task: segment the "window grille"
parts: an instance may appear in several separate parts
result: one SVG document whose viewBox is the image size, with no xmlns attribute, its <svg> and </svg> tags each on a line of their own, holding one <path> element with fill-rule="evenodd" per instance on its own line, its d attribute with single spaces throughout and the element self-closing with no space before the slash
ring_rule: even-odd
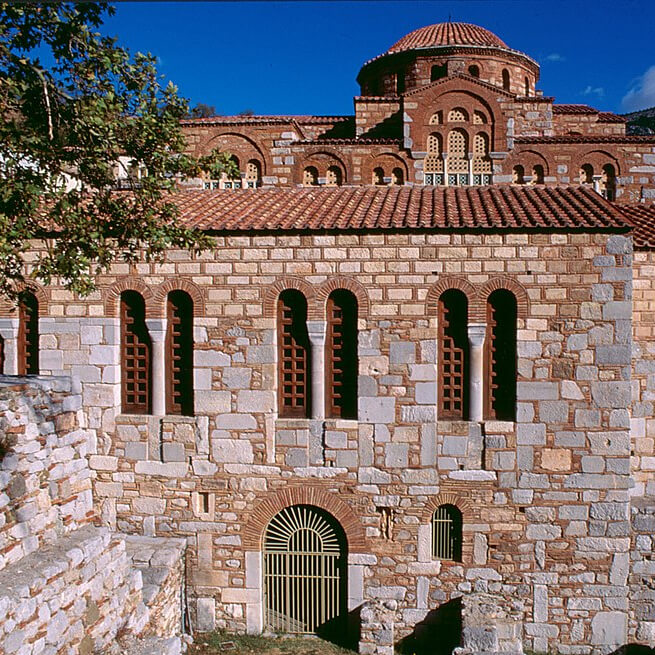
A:
<svg viewBox="0 0 655 655">
<path fill-rule="evenodd" d="M 498 289 L 489 296 L 487 303 L 487 333 L 485 341 L 486 353 L 485 362 L 486 374 L 485 413 L 487 419 L 506 420 L 511 421 L 515 419 L 516 397 L 516 330 L 517 308 L 516 299 L 510 291 L 503 289 Z"/>
<path fill-rule="evenodd" d="M 433 153 L 439 155 L 441 154 L 442 150 L 442 138 L 440 134 L 436 133 L 432 133 L 428 136 L 427 143 L 427 152 L 431 154 Z"/>
<path fill-rule="evenodd" d="M 468 154 L 468 134 L 462 129 L 453 129 L 448 136 L 448 170 L 453 173 L 468 174 L 469 164 L 467 156 Z M 461 184 L 468 184 L 468 178 L 466 178 Z"/>
<path fill-rule="evenodd" d="M 38 318 L 38 302 L 34 294 L 28 292 L 24 292 L 19 299 L 19 326 L 17 343 L 18 357 L 18 375 L 39 375 L 39 341 Z"/>
<path fill-rule="evenodd" d="M 448 117 L 448 122 L 468 122 L 468 113 L 462 108 L 454 108 L 449 112 Z"/>
<path fill-rule="evenodd" d="M 167 305 L 166 364 L 166 410 L 167 414 L 192 416 L 193 412 L 193 303 L 188 294 L 182 291 L 174 291 L 168 294 Z"/>
<path fill-rule="evenodd" d="M 345 290 L 336 290 L 329 296 L 327 306 L 327 318 L 326 377 L 327 381 L 326 412 L 328 417 L 355 419 L 357 415 L 357 384 L 358 368 L 357 345 L 357 301 L 353 294 Z"/>
<path fill-rule="evenodd" d="M 429 122 L 430 125 L 435 125 L 442 124 L 443 122 L 443 113 L 442 111 L 438 111 L 430 117 Z"/>
<path fill-rule="evenodd" d="M 483 132 L 474 135 L 473 146 L 473 173 L 490 173 L 492 168 L 491 158 L 489 156 L 489 138 L 487 134 Z"/>
<path fill-rule="evenodd" d="M 326 176 L 326 186 L 341 186 L 342 184 L 343 177 L 341 169 L 337 166 L 330 166 L 327 171 Z"/>
<path fill-rule="evenodd" d="M 246 167 L 246 171 L 244 180 L 245 182 L 246 188 L 254 188 L 259 186 L 261 178 L 261 166 L 258 160 L 253 159 L 248 161 Z"/>
<path fill-rule="evenodd" d="M 466 419 L 468 411 L 468 351 L 467 318 L 467 298 L 461 291 L 451 289 L 442 294 L 439 301 L 439 372 L 438 389 L 439 403 L 438 412 L 439 418 Z"/>
<path fill-rule="evenodd" d="M 432 518 L 432 556 L 436 559 L 457 561 L 462 562 L 462 516 L 460 510 L 453 505 L 446 504 L 438 507 L 435 511 Z"/>
<path fill-rule="evenodd" d="M 122 409 L 123 413 L 146 414 L 150 412 L 151 362 L 151 344 L 145 321 L 145 304 L 141 295 L 133 291 L 126 291 L 121 296 L 121 341 Z"/>
<path fill-rule="evenodd" d="M 314 186 L 318 185 L 318 170 L 314 166 L 310 166 L 305 168 L 303 174 L 303 186 Z"/>
<path fill-rule="evenodd" d="M 487 119 L 484 113 L 478 110 L 474 111 L 473 119 L 473 123 L 476 124 L 485 124 L 487 123 Z"/>
<path fill-rule="evenodd" d="M 311 382 L 309 341 L 306 324 L 307 304 L 303 295 L 295 290 L 286 290 L 279 295 L 278 308 L 279 396 L 279 414 L 284 417 L 308 417 L 310 409 L 310 386 Z"/>
<path fill-rule="evenodd" d="M 327 631 L 336 636 L 345 629 L 347 591 L 346 556 L 345 538 L 340 527 L 330 515 L 314 506 L 296 505 L 285 508 L 273 518 L 267 527 L 264 539 L 264 593 L 265 623 L 267 628 L 277 633 L 318 634 L 325 636 Z"/>
</svg>

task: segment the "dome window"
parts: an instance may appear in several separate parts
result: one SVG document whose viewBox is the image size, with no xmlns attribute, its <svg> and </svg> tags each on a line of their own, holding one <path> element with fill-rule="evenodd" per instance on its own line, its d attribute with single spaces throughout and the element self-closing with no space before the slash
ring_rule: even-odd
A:
<svg viewBox="0 0 655 655">
<path fill-rule="evenodd" d="M 502 86 L 505 91 L 510 91 L 510 74 L 508 70 L 503 68 L 502 73 Z"/>
<path fill-rule="evenodd" d="M 475 65 L 472 65 L 468 67 L 468 71 L 470 76 L 475 78 L 479 78 L 480 76 L 480 70 L 479 66 Z"/>
<path fill-rule="evenodd" d="M 530 96 L 530 87 L 529 80 L 526 76 L 524 79 L 525 91 L 525 95 L 526 97 Z"/>
<path fill-rule="evenodd" d="M 440 64 L 432 66 L 431 71 L 431 82 L 433 82 L 443 78 L 447 76 L 447 64 Z"/>
<path fill-rule="evenodd" d="M 451 110 L 448 114 L 448 122 L 468 122 L 468 114 L 465 109 L 458 107 Z"/>
</svg>

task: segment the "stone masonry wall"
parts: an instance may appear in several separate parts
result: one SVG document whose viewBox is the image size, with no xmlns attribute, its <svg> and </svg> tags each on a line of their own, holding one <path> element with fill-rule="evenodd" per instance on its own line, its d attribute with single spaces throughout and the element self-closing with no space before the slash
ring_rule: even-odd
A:
<svg viewBox="0 0 655 655">
<path fill-rule="evenodd" d="M 172 251 L 163 264 L 121 265 L 100 280 L 101 291 L 84 303 L 53 287 L 42 319 L 44 360 L 62 362 L 61 373 L 80 365 L 92 381 L 78 382 L 89 405 L 89 423 L 98 433 L 99 454 L 91 458 L 96 494 L 105 524 L 133 534 L 184 536 L 190 544 L 188 575 L 199 623 L 255 631 L 262 628 L 261 536 L 274 508 L 304 497 L 330 509 L 344 526 L 349 542 L 349 609 L 369 600 L 395 601 L 395 639 L 407 639 L 441 607 L 469 592 L 514 597 L 523 609 L 523 645 L 536 651 L 608 652 L 626 641 L 628 620 L 628 594 L 630 452 L 631 240 L 624 236 L 591 233 L 455 234 L 401 233 L 218 236 L 216 249 L 196 256 Z M 440 292 L 455 285 L 469 296 L 469 321 L 484 324 L 484 300 L 497 285 L 509 288 L 518 298 L 518 404 L 516 422 L 445 422 L 436 415 L 436 300 Z M 278 418 L 274 305 L 279 291 L 293 285 L 308 297 L 310 334 L 320 348 L 326 297 L 335 284 L 353 290 L 359 302 L 359 420 Z M 148 319 L 162 329 L 165 291 L 180 285 L 192 293 L 197 307 L 195 319 L 195 417 L 128 416 L 120 414 L 118 385 L 117 289 L 134 288 L 145 296 Z M 438 561 L 431 557 L 430 517 L 439 503 L 456 503 L 464 517 L 463 562 Z M 50 355 L 65 334 L 72 346 L 60 359 Z"/>
</svg>

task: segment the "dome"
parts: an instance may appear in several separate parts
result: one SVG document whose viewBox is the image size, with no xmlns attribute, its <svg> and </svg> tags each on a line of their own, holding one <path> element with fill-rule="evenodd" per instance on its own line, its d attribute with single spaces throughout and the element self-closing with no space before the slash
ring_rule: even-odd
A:
<svg viewBox="0 0 655 655">
<path fill-rule="evenodd" d="M 490 31 L 481 27 L 472 24 L 446 22 L 422 27 L 408 34 L 395 43 L 387 52 L 390 53 L 422 48 L 456 45 L 491 46 L 509 49 L 503 41 Z"/>
</svg>

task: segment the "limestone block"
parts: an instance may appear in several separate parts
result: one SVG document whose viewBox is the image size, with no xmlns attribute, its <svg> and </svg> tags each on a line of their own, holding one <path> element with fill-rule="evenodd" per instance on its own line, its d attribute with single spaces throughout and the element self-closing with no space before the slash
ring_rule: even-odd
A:
<svg viewBox="0 0 655 655">
<path fill-rule="evenodd" d="M 226 367 L 230 366 L 231 362 L 230 356 L 228 354 L 214 350 L 204 350 L 194 349 L 194 367 Z"/>
<path fill-rule="evenodd" d="M 125 458 L 132 460 L 145 460 L 147 456 L 147 444 L 142 442 L 129 442 L 125 444 Z"/>
<path fill-rule="evenodd" d="M 627 630 L 628 618 L 626 614 L 622 612 L 611 611 L 613 612 L 599 612 L 594 615 L 591 622 L 591 642 L 593 645 L 614 646 L 623 646 L 627 641 Z"/>
<path fill-rule="evenodd" d="M 405 443 L 390 443 L 386 445 L 385 460 L 385 465 L 389 468 L 406 468 L 408 465 L 408 460 L 409 444 Z"/>
<path fill-rule="evenodd" d="M 539 409 L 539 415 L 540 421 L 550 424 L 555 423 L 567 423 L 569 416 L 569 404 L 565 401 L 542 401 L 538 403 Z"/>
<path fill-rule="evenodd" d="M 230 389 L 249 389 L 251 381 L 252 373 L 252 369 L 242 367 L 238 368 L 230 367 L 223 368 L 222 381 L 224 386 Z"/>
<path fill-rule="evenodd" d="M 228 391 L 217 391 L 197 390 L 194 395 L 194 404 L 195 412 L 199 414 L 224 414 L 230 412 L 231 408 L 231 393 Z"/>
<path fill-rule="evenodd" d="M 216 617 L 215 598 L 198 598 L 196 608 L 196 627 L 198 631 L 205 632 L 209 632 L 214 630 L 216 625 Z"/>
<path fill-rule="evenodd" d="M 591 390 L 592 398 L 596 406 L 602 408 L 617 408 L 622 409 L 630 406 L 631 400 L 631 390 L 629 382 L 599 382 L 591 382 Z"/>
<path fill-rule="evenodd" d="M 414 343 L 406 342 L 393 342 L 390 344 L 389 355 L 390 366 L 408 364 L 414 364 L 416 361 L 416 347 Z"/>
<path fill-rule="evenodd" d="M 367 423 L 393 423 L 395 420 L 395 398 L 380 397 L 378 398 L 359 398 L 359 412 L 360 422 Z"/>
<path fill-rule="evenodd" d="M 152 497 L 146 497 L 142 496 L 133 499 L 133 508 L 137 513 L 151 515 L 160 516 L 164 514 L 166 509 L 166 501 L 163 499 Z"/>
<path fill-rule="evenodd" d="M 92 455 L 89 459 L 89 464 L 92 469 L 97 470 L 109 471 L 113 471 L 117 470 L 118 466 L 118 457 L 108 456 Z"/>
<path fill-rule="evenodd" d="M 241 414 L 232 413 L 215 416 L 215 420 L 216 428 L 222 430 L 234 430 L 238 431 L 243 430 L 253 430 L 257 428 L 257 420 L 250 414 Z"/>
<path fill-rule="evenodd" d="M 163 462 L 184 462 L 186 458 L 184 445 L 180 443 L 164 443 L 162 448 Z"/>
<path fill-rule="evenodd" d="M 539 423 L 535 424 L 519 424 L 516 429 L 517 439 L 517 443 L 521 445 L 545 445 L 546 441 L 546 427 L 544 423 Z"/>
<path fill-rule="evenodd" d="M 437 386 L 436 382 L 417 382 L 415 386 L 415 399 L 417 403 L 431 405 L 436 403 L 437 393 Z"/>
<path fill-rule="evenodd" d="M 250 464 L 254 462 L 254 457 L 252 445 L 247 439 L 212 439 L 212 457 L 215 462 L 222 463 Z"/>
<path fill-rule="evenodd" d="M 442 454 L 448 456 L 466 456 L 467 452 L 467 438 L 463 437 L 445 436 L 443 440 Z"/>
<path fill-rule="evenodd" d="M 518 382 L 517 387 L 517 400 L 557 400 L 559 397 L 558 383 L 554 382 Z"/>
<path fill-rule="evenodd" d="M 238 392 L 237 401 L 237 411 L 241 413 L 256 412 L 260 412 L 269 413 L 273 412 L 276 404 L 276 395 L 274 391 L 259 391 L 243 390 Z"/>
<path fill-rule="evenodd" d="M 557 471 L 566 471 L 571 470 L 572 458 L 571 450 L 565 449 L 549 449 L 547 448 L 542 450 L 541 467 L 548 470 Z"/>
</svg>

